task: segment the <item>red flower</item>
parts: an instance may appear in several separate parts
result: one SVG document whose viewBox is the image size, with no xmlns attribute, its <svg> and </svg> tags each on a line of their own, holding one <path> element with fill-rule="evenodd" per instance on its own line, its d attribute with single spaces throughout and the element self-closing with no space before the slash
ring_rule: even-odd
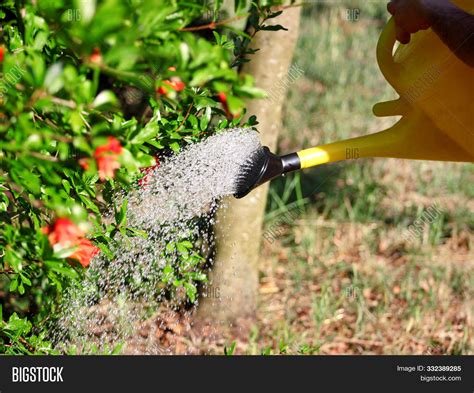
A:
<svg viewBox="0 0 474 393">
<path fill-rule="evenodd" d="M 48 239 L 53 246 L 57 244 L 65 248 L 74 246 L 78 239 L 84 235 L 83 231 L 70 220 L 67 218 L 59 218 L 49 227 L 41 229 L 43 233 L 48 235 Z"/>
<path fill-rule="evenodd" d="M 117 139 L 113 137 L 109 137 L 107 144 L 97 147 L 94 154 L 94 157 L 97 163 L 99 178 L 103 181 L 108 178 L 113 179 L 116 169 L 120 168 L 120 164 L 118 160 L 119 156 L 122 152 L 122 147 L 120 143 Z M 80 162 L 81 166 L 88 166 L 88 163 Z"/>
<path fill-rule="evenodd" d="M 83 267 L 87 267 L 90 263 L 91 259 L 95 256 L 100 252 L 99 248 L 93 245 L 93 244 L 89 239 L 85 238 L 81 238 L 78 242 L 76 251 L 68 257 L 70 258 L 78 260 Z"/>
<path fill-rule="evenodd" d="M 185 89 L 185 83 L 181 81 L 181 80 L 179 77 L 175 76 L 176 77 L 171 77 L 171 79 L 172 80 L 163 82 L 165 83 L 171 87 L 174 90 L 178 92 L 179 92 Z"/>
<path fill-rule="evenodd" d="M 232 118 L 233 117 L 230 111 L 227 101 L 227 97 L 225 93 L 223 92 L 219 92 L 217 95 L 218 99 L 221 103 L 226 114 L 227 119 L 228 118 Z"/>
<path fill-rule="evenodd" d="M 156 90 L 158 94 L 162 95 L 166 95 L 168 91 L 167 90 L 164 86 L 161 86 Z"/>
<path fill-rule="evenodd" d="M 217 95 L 218 98 L 220 102 L 224 105 L 225 104 L 226 106 L 227 102 L 227 98 L 225 93 L 223 92 L 219 92 Z"/>
<path fill-rule="evenodd" d="M 0 63 L 3 62 L 4 58 L 5 48 L 0 46 Z"/>
<path fill-rule="evenodd" d="M 78 160 L 79 164 L 83 169 L 88 170 L 90 166 L 89 159 L 87 158 L 82 158 Z"/>
<path fill-rule="evenodd" d="M 59 218 L 50 226 L 42 229 L 43 233 L 48 235 L 48 239 L 51 245 L 55 248 L 75 248 L 74 252 L 70 255 L 68 257 L 79 261 L 83 267 L 87 267 L 89 265 L 92 258 L 99 253 L 100 249 L 92 244 L 90 240 L 84 237 L 84 231 L 75 224 L 69 218 Z"/>
<path fill-rule="evenodd" d="M 167 68 L 169 69 L 168 70 L 173 72 L 176 71 L 176 67 L 172 66 L 171 66 Z"/>
<path fill-rule="evenodd" d="M 119 156 L 115 155 L 106 154 L 96 159 L 98 168 L 98 172 L 100 180 L 103 181 L 107 179 L 114 179 L 115 171 L 120 168 L 120 164 L 118 161 L 118 157 Z"/>
<path fill-rule="evenodd" d="M 226 94 L 223 92 L 219 92 L 217 95 L 218 100 L 220 101 L 226 114 L 226 117 L 229 118 L 237 118 L 239 115 L 239 113 L 233 114 L 230 109 L 228 103 Z"/>
<path fill-rule="evenodd" d="M 93 49 L 92 53 L 89 58 L 89 61 L 93 63 L 98 64 L 102 63 L 102 57 L 100 49 L 96 47 L 96 48 Z"/>
<path fill-rule="evenodd" d="M 180 78 L 176 76 L 170 78 L 170 80 L 164 80 L 163 83 L 166 86 L 161 86 L 157 89 L 157 93 L 162 94 L 160 95 L 165 95 L 169 92 L 169 88 L 174 91 L 179 92 L 185 89 L 186 86 L 184 82 L 182 82 Z"/>
<path fill-rule="evenodd" d="M 96 158 L 106 153 L 113 152 L 111 153 L 121 154 L 122 150 L 122 147 L 120 143 L 115 137 L 109 136 L 108 138 L 108 142 L 104 145 L 97 147 L 95 151 L 94 155 Z"/>
</svg>

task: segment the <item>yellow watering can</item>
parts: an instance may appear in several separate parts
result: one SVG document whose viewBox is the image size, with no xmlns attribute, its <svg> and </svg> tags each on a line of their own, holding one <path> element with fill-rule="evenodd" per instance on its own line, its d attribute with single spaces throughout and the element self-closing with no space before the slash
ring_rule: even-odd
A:
<svg viewBox="0 0 474 393">
<path fill-rule="evenodd" d="M 243 197 L 254 188 L 275 177 L 291 171 L 343 160 L 367 157 L 386 157 L 423 160 L 474 162 L 474 70 L 458 59 L 431 29 L 414 34 L 409 44 L 399 46 L 393 56 L 393 51 L 396 41 L 395 23 L 392 18 L 387 24 L 380 37 L 377 47 L 377 61 L 384 76 L 399 94 L 400 99 L 376 104 L 373 109 L 375 116 L 403 116 L 400 120 L 389 129 L 373 134 L 328 144 L 304 150 L 281 157 L 272 154 L 266 146 L 260 149 L 251 160 L 251 164 L 244 165 L 236 186 L 236 197 Z M 466 10 L 469 1 L 458 0 L 454 3 Z"/>
</svg>

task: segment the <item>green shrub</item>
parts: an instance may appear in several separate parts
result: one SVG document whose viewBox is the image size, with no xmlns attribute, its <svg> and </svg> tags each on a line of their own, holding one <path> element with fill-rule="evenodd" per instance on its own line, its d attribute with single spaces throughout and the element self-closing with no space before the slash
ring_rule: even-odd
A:
<svg viewBox="0 0 474 393">
<path fill-rule="evenodd" d="M 188 27 L 217 21 L 222 5 L 217 0 L 211 9 L 206 1 L 126 0 L 39 0 L 32 2 L 6 0 L 0 7 L 1 28 L 0 33 L 0 292 L 1 299 L 0 353 L 51 353 L 51 346 L 47 341 L 46 321 L 53 315 L 64 290 L 73 283 L 79 283 L 90 260 L 99 250 L 112 258 L 112 240 L 117 230 L 132 237 L 138 234 L 126 226 L 125 207 L 116 209 L 115 222 L 104 223 L 102 214 L 110 209 L 115 191 L 140 186 L 139 181 L 155 163 L 155 157 L 168 151 L 176 152 L 185 144 L 198 141 L 218 129 L 241 124 L 244 113 L 244 98 L 263 97 L 262 92 L 255 88 L 251 77 L 239 75 L 238 67 L 252 52 L 248 47 L 250 40 L 246 34 L 218 23 L 209 29 L 197 30 Z M 257 29 L 265 29 L 264 20 L 275 15 L 269 5 L 252 4 L 249 21 Z M 202 279 L 202 271 L 186 272 L 182 283 L 192 303 L 197 292 L 194 279 Z M 181 278 L 179 267 L 167 266 L 164 276 Z M 236 14 L 246 14 L 245 2 L 237 1 Z"/>
</svg>

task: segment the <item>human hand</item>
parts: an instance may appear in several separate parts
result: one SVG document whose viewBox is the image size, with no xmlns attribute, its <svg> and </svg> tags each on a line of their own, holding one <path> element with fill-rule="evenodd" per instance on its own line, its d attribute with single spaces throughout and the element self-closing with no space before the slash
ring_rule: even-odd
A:
<svg viewBox="0 0 474 393">
<path fill-rule="evenodd" d="M 429 18 L 429 9 L 431 1 L 427 0 L 391 0 L 387 6 L 388 11 L 393 15 L 396 25 L 396 31 L 397 39 L 403 44 L 407 44 L 410 40 L 410 35 L 420 30 L 428 29 L 431 25 Z"/>
</svg>

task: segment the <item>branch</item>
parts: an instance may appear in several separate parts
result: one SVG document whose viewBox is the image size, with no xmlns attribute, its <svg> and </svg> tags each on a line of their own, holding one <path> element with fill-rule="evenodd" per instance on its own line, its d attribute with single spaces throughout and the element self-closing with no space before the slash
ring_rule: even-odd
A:
<svg viewBox="0 0 474 393">
<path fill-rule="evenodd" d="M 25 196 L 24 188 L 18 184 L 14 183 L 10 176 L 7 175 L 7 178 L 9 191 L 13 199 L 14 205 L 18 204 L 18 201 L 13 192 L 14 191 L 18 193 L 21 196 L 27 201 L 29 200 L 32 206 L 36 208 L 43 208 L 45 207 L 44 203 L 40 200 L 36 199 L 30 199 L 30 198 L 27 193 Z M 33 226 L 30 220 L 32 228 Z M 29 217 L 28 218 L 31 220 Z"/>
<path fill-rule="evenodd" d="M 33 353 L 35 352 L 35 348 L 30 344 L 27 341 L 27 340 L 20 336 L 19 335 L 18 339 L 29 351 Z"/>
<path fill-rule="evenodd" d="M 182 121 L 178 128 L 179 131 L 181 128 L 182 127 L 189 116 L 192 108 L 193 106 L 193 104 L 190 104 L 190 105 L 185 115 L 185 116 Z"/>
<path fill-rule="evenodd" d="M 71 100 L 66 100 L 58 97 L 52 96 L 50 96 L 51 101 L 56 104 L 68 107 L 71 109 L 75 109 L 77 106 L 76 102 L 75 102 Z"/>
<path fill-rule="evenodd" d="M 43 160 L 53 162 L 58 162 L 59 160 L 55 157 L 41 154 L 41 153 L 36 152 L 32 151 L 34 152 L 28 152 L 27 154 L 33 157 Z"/>
<path fill-rule="evenodd" d="M 186 27 L 180 28 L 179 31 L 197 31 L 209 29 L 214 29 L 218 26 L 225 25 L 241 19 L 246 17 L 250 15 L 250 13 L 247 13 L 239 15 L 226 19 L 219 22 L 212 22 L 208 24 L 198 26 Z"/>
<path fill-rule="evenodd" d="M 229 24 L 236 21 L 249 16 L 250 14 L 248 11 L 247 13 L 239 15 L 223 20 L 219 22 L 213 22 L 206 24 L 198 26 L 184 27 L 179 29 L 179 31 L 197 31 L 209 29 L 214 30 L 218 26 Z M 299 3 L 297 4 L 277 6 L 274 6 L 269 9 L 272 11 L 281 11 L 290 8 L 296 7 L 303 6 L 310 3 Z"/>
</svg>

